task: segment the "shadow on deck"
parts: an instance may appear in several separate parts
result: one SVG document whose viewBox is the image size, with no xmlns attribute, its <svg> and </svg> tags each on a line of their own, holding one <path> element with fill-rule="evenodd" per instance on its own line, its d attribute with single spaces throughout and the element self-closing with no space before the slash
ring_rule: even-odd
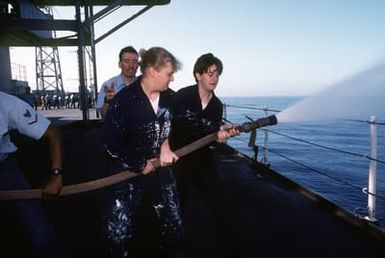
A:
<svg viewBox="0 0 385 258">
<path fill-rule="evenodd" d="M 215 154 L 218 174 L 216 180 L 212 182 L 214 194 L 219 197 L 213 206 L 208 207 L 200 193 L 193 188 L 193 197 L 183 215 L 185 232 L 185 257 L 240 257 L 244 258 L 253 257 L 355 257 L 376 258 L 385 257 L 385 242 L 383 232 L 377 228 L 358 219 L 340 208 L 265 167 L 260 166 L 227 146 L 217 144 L 212 149 Z M 60 198 L 44 203 L 45 209 L 57 226 L 73 257 L 106 257 L 103 252 L 103 243 L 99 229 L 104 200 L 113 192 L 115 185 L 102 189 Z M 83 122 L 79 121 L 61 126 L 65 145 L 65 185 L 78 183 L 107 176 L 109 163 L 103 153 L 100 137 L 100 123 L 96 121 Z M 16 134 L 12 135 L 20 147 L 18 159 L 24 172 L 34 188 L 40 187 L 49 175 L 49 163 L 47 149 L 43 142 L 36 142 Z M 158 234 L 153 216 L 150 210 L 145 210 L 138 233 L 137 246 L 140 257 L 161 257 L 157 249 Z M 1 234 L 4 253 L 9 254 L 3 257 L 25 257 L 22 246 L 16 236 L 8 237 L 3 233 L 10 229 L 4 229 Z"/>
</svg>

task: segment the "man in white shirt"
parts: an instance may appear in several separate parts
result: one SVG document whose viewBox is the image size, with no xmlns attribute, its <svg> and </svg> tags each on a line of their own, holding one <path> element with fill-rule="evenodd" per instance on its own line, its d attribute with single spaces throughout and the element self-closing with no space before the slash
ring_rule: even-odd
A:
<svg viewBox="0 0 385 258">
<path fill-rule="evenodd" d="M 119 57 L 119 61 L 118 65 L 121 70 L 120 74 L 116 76 L 111 78 L 105 82 L 103 84 L 98 95 L 96 107 L 97 111 L 100 112 L 103 121 L 108 109 L 109 104 L 116 93 L 117 93 L 123 88 L 129 85 L 135 80 L 138 67 L 138 52 L 132 46 L 128 46 L 120 50 Z"/>
<path fill-rule="evenodd" d="M 15 130 L 22 134 L 37 140 L 43 138 L 47 140 L 51 156 L 51 161 L 52 173 L 49 181 L 45 186 L 42 193 L 44 198 L 50 195 L 57 195 L 60 191 L 62 187 L 62 144 L 60 131 L 56 127 L 52 126 L 50 121 L 25 102 L 14 96 L 0 92 L 0 190 L 30 189 L 30 185 L 19 168 L 14 154 L 18 149 L 11 140 L 10 131 Z M 33 257 L 65 257 L 63 244 L 58 238 L 52 225 L 46 215 L 39 200 L 19 200 L 15 201 L 6 201 L 0 203 L 0 213 L 7 214 L 12 221 L 0 221 L 0 223 L 14 223 L 26 241 L 29 248 L 27 252 L 32 254 Z M 7 234 L 7 232 L 3 231 L 0 234 Z"/>
</svg>

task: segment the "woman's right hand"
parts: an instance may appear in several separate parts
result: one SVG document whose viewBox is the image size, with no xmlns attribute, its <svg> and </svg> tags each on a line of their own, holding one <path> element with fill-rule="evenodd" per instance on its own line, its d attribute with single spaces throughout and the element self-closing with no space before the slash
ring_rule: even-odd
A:
<svg viewBox="0 0 385 258">
<path fill-rule="evenodd" d="M 144 175 L 150 174 L 150 173 L 154 171 L 156 167 L 155 168 L 155 164 L 154 166 L 156 160 L 158 160 L 158 158 L 152 158 L 154 159 L 147 160 L 146 166 L 145 167 L 142 171 L 141 173 Z"/>
</svg>

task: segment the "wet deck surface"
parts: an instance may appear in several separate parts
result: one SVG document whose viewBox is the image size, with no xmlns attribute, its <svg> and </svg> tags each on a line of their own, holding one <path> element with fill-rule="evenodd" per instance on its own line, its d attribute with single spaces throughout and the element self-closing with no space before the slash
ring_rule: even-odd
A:
<svg viewBox="0 0 385 258">
<path fill-rule="evenodd" d="M 378 241 L 361 233 L 358 229 L 335 215 L 330 209 L 323 207 L 321 203 L 313 202 L 298 192 L 294 185 L 288 184 L 269 172 L 264 172 L 235 154 L 229 154 L 228 150 L 218 147 L 215 151 L 220 173 L 220 185 L 218 189 L 223 197 L 217 207 L 219 217 L 205 221 L 212 226 L 219 220 L 224 227 L 225 242 L 217 244 L 217 249 L 212 256 L 207 256 L 205 251 L 192 247 L 189 251 L 192 255 L 188 257 L 224 257 L 214 255 L 223 251 L 231 257 L 283 257 L 283 255 L 290 257 L 385 257 L 384 247 L 384 242 Z M 199 233 L 200 224 L 194 223 L 194 218 L 190 217 L 186 222 L 187 227 L 193 225 L 194 240 L 197 245 L 204 245 L 204 242 L 199 240 L 199 236 L 206 236 L 204 225 Z M 195 207 L 188 213 L 191 217 L 199 213 L 199 207 Z"/>
<path fill-rule="evenodd" d="M 213 194 L 217 197 L 215 203 L 206 203 L 205 196 L 193 188 L 193 198 L 188 204 L 183 217 L 185 233 L 184 257 L 243 257 L 339 257 L 385 257 L 385 241 L 364 233 L 366 231 L 347 222 L 336 215 L 340 211 L 332 205 L 326 205 L 321 201 L 311 201 L 299 192 L 298 186 L 287 182 L 275 174 L 256 167 L 251 161 L 243 158 L 231 149 L 218 144 L 213 150 L 216 158 L 217 178 L 211 182 Z M 107 257 L 101 253 L 103 244 L 97 229 L 102 211 L 99 204 L 114 190 L 113 185 L 96 191 L 60 198 L 45 204 L 46 210 L 56 224 L 59 232 L 67 244 L 73 257 Z M 63 126 L 62 130 L 65 141 L 66 153 L 65 157 L 66 185 L 103 177 L 108 164 L 104 156 L 100 140 L 100 124 L 94 121 L 87 124 L 78 123 L 74 126 Z M 36 171 L 46 171 L 48 165 L 45 159 L 46 149 L 43 144 L 20 138 L 19 143 L 23 150 L 19 154 L 22 167 L 34 186 L 39 186 L 46 178 L 36 176 Z M 139 231 L 137 242 L 139 257 L 160 257 L 157 248 L 157 235 L 156 226 L 151 213 L 146 213 Z"/>
</svg>

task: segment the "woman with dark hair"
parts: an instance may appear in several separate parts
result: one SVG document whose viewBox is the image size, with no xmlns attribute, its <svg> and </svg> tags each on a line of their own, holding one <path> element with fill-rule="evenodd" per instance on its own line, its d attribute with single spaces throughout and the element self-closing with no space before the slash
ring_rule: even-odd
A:
<svg viewBox="0 0 385 258">
<path fill-rule="evenodd" d="M 196 84 L 180 89 L 175 95 L 172 108 L 173 119 L 172 120 L 172 131 L 170 137 L 170 145 L 172 150 L 178 149 L 209 134 L 217 132 L 217 142 L 224 142 L 227 138 L 240 134 L 232 125 L 223 125 L 222 122 L 223 107 L 221 102 L 214 92 L 218 84 L 221 73 L 222 75 L 223 67 L 221 60 L 212 54 L 208 53 L 199 57 L 195 63 L 193 73 Z M 214 160 L 211 155 L 210 144 L 180 158 L 178 162 L 173 166 L 179 195 L 182 213 L 188 210 L 191 192 L 196 188 L 203 198 L 204 203 L 210 212 L 217 231 L 221 252 L 217 257 L 227 257 L 228 253 L 227 249 L 227 238 L 226 224 L 224 219 L 225 215 L 218 206 L 218 200 L 222 197 L 217 194 L 216 189 L 218 183 Z M 184 251 L 188 253 L 189 249 Z"/>
<path fill-rule="evenodd" d="M 196 84 L 180 89 L 174 96 L 172 128 L 172 132 L 170 136 L 170 143 L 173 150 L 180 148 L 211 133 L 218 132 L 218 142 L 223 142 L 228 138 L 239 134 L 239 132 L 230 126 L 222 126 L 222 121 L 223 107 L 221 102 L 214 92 L 218 84 L 220 75 L 222 74 L 223 68 L 222 61 L 211 53 L 207 53 L 199 57 L 195 63 L 193 73 Z M 177 180 L 177 186 L 181 204 L 182 213 L 186 207 L 192 185 L 203 193 L 207 200 L 211 197 L 208 194 L 211 182 L 210 178 L 216 175 L 209 145 L 197 150 L 190 154 L 180 159 L 175 166 L 175 176 Z"/>
</svg>

